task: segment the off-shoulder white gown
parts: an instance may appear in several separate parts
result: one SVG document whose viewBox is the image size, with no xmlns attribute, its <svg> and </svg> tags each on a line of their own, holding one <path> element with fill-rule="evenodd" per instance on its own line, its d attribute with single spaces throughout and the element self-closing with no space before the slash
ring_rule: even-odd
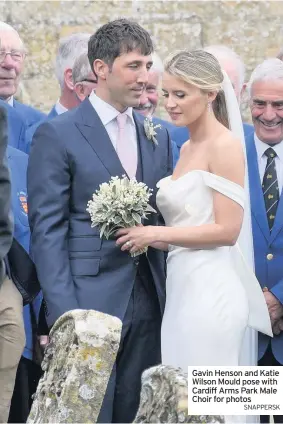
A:
<svg viewBox="0 0 283 424">
<path fill-rule="evenodd" d="M 186 373 L 188 365 L 195 366 L 238 365 L 242 342 L 246 327 L 249 326 L 272 336 L 268 311 L 259 284 L 251 270 L 247 266 L 237 246 L 222 247 L 203 250 L 169 246 L 167 264 L 166 303 L 162 326 L 161 342 L 162 350 L 162 363 L 182 368 Z M 175 180 L 170 176 L 163 179 L 158 183 L 157 205 L 165 220 L 166 226 L 177 227 L 198 226 L 214 222 L 213 195 L 214 189 L 244 207 L 245 193 L 242 187 L 228 180 L 205 171 L 194 170 Z"/>
</svg>

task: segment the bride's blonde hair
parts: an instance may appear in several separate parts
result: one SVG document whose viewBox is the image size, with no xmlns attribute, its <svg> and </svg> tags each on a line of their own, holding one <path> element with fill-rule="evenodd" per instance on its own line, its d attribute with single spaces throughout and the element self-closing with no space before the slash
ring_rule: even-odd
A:
<svg viewBox="0 0 283 424">
<path fill-rule="evenodd" d="M 186 50 L 182 50 L 171 55 L 166 59 L 164 67 L 166 72 L 182 80 L 187 83 L 197 87 L 204 92 L 217 92 L 217 95 L 215 99 L 212 103 L 212 107 L 215 115 L 219 122 L 229 128 L 228 116 L 227 111 L 224 93 L 221 87 L 224 77 L 219 63 L 213 55 L 205 51 L 201 50 L 190 51 Z"/>
</svg>

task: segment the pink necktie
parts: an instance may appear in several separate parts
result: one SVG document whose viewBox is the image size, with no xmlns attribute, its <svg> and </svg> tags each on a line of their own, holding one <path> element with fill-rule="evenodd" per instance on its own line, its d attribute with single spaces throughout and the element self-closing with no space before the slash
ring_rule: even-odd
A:
<svg viewBox="0 0 283 424">
<path fill-rule="evenodd" d="M 132 141 L 128 139 L 126 128 L 127 114 L 119 114 L 117 117 L 118 131 L 117 144 L 116 149 L 117 147 L 117 153 L 121 163 L 124 169 L 130 178 L 134 178 L 136 174 L 137 166 L 137 150 L 134 145 Z"/>
</svg>

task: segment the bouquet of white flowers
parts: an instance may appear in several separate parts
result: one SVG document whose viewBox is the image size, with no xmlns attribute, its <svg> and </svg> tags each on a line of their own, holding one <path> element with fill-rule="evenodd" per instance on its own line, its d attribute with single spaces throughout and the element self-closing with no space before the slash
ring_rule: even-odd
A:
<svg viewBox="0 0 283 424">
<path fill-rule="evenodd" d="M 144 183 L 135 181 L 137 179 L 128 179 L 125 175 L 121 178 L 117 177 L 111 177 L 110 183 L 102 183 L 97 191 L 93 195 L 92 199 L 88 202 L 86 210 L 89 212 L 91 219 L 91 227 L 99 226 L 100 232 L 100 238 L 104 237 L 108 240 L 118 229 L 132 227 L 142 223 L 142 219 L 147 219 L 148 213 L 156 213 L 155 209 L 150 206 L 149 199 L 152 194 L 152 189 L 149 189 Z M 147 247 L 141 251 L 132 254 L 132 256 L 147 252 Z"/>
</svg>

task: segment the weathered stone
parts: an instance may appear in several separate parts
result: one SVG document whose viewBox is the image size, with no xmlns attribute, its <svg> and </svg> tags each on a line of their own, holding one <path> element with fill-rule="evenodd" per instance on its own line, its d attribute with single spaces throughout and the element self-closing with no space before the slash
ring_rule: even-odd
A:
<svg viewBox="0 0 283 424">
<path fill-rule="evenodd" d="M 188 392 L 187 375 L 181 369 L 177 369 L 170 366 L 160 365 L 147 369 L 142 376 L 142 384 L 140 404 L 134 423 L 224 423 L 224 418 L 221 416 L 209 416 L 205 415 L 197 416 L 188 414 Z"/>
<path fill-rule="evenodd" d="M 168 53 L 181 48 L 193 48 L 213 44 L 225 44 L 235 50 L 243 59 L 247 66 L 247 80 L 255 66 L 269 56 L 276 55 L 283 45 L 282 17 L 283 9 L 279 1 L 203 1 L 161 0 L 149 1 L 145 0 L 113 1 L 47 1 L 42 0 L 29 2 L 21 1 L 0 1 L 0 10 L 1 20 L 5 20 L 16 28 L 20 33 L 29 51 L 23 79 L 23 97 L 20 92 L 18 97 L 48 113 L 57 100 L 59 92 L 58 84 L 54 75 L 54 61 L 59 37 L 75 32 L 83 31 L 92 33 L 101 25 L 112 19 L 123 17 L 136 19 L 139 23 L 149 30 L 154 39 L 157 52 L 164 59 Z M 247 108 L 247 102 L 243 103 L 243 113 L 246 120 L 250 120 L 250 115 Z M 168 118 L 161 103 L 156 114 L 164 118 Z"/>
<path fill-rule="evenodd" d="M 91 310 L 75 310 L 66 313 L 56 321 L 50 333 L 50 342 L 46 349 L 42 367 L 44 374 L 39 383 L 30 414 L 27 423 L 66 423 L 70 422 L 77 423 L 96 422 L 119 346 L 122 324 L 118 318 Z"/>
</svg>

